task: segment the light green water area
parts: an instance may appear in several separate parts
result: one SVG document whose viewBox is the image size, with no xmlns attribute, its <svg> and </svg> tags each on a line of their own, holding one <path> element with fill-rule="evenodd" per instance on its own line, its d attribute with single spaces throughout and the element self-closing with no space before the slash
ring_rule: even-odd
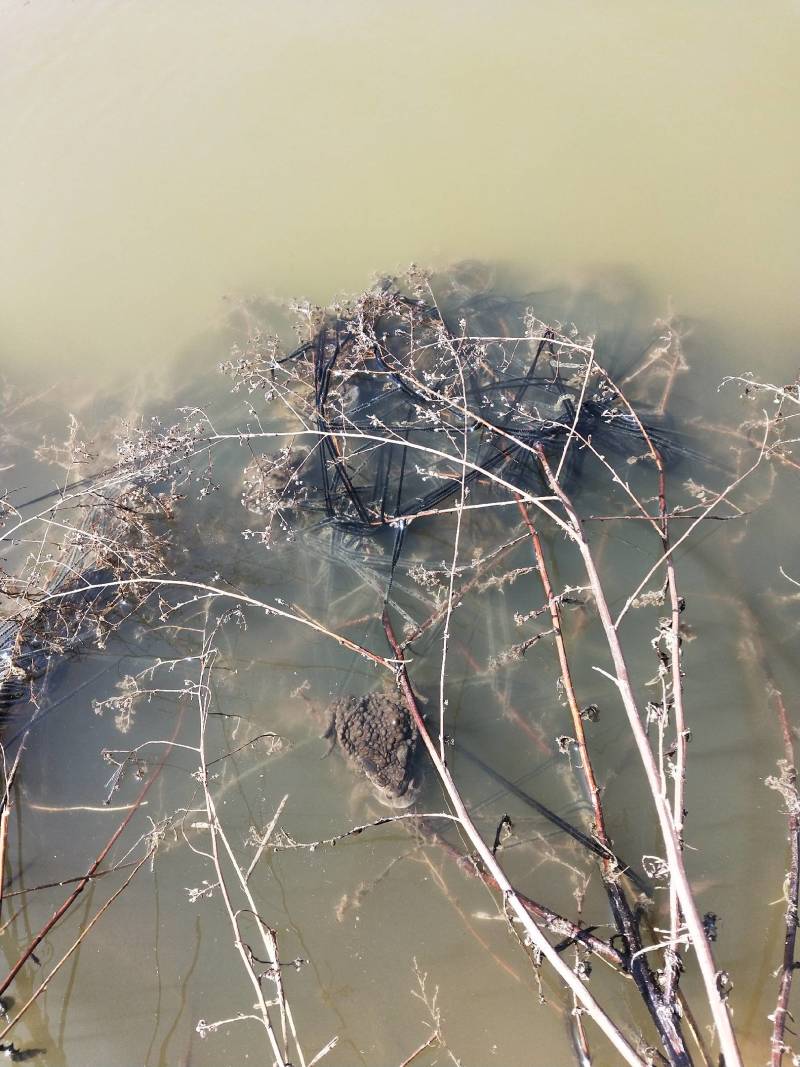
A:
<svg viewBox="0 0 800 1067">
<path fill-rule="evenodd" d="M 65 479 L 36 449 L 45 434 L 63 441 L 73 412 L 91 437 L 110 418 L 201 404 L 226 432 L 248 421 L 242 397 L 232 398 L 215 368 L 247 334 L 241 301 L 257 297 L 266 316 L 294 299 L 327 304 L 413 262 L 437 269 L 468 258 L 496 265 L 498 286 L 527 295 L 537 312 L 596 332 L 605 356 L 628 365 L 645 351 L 657 316 L 679 316 L 689 367 L 670 396 L 671 418 L 703 460 L 684 459 L 677 476 L 722 487 L 737 468 L 727 429 L 754 415 L 720 379 L 747 372 L 780 385 L 797 375 L 800 6 L 795 3 L 483 3 L 277 2 L 0 0 L 0 385 L 0 485 L 26 499 Z M 249 881 L 260 915 L 276 931 L 285 979 L 307 1063 L 335 1035 L 339 1043 L 321 1062 L 332 1067 L 401 1065 L 429 1037 L 431 1018 L 414 971 L 427 975 L 447 1045 L 426 1049 L 412 1062 L 539 1067 L 577 1062 L 568 1027 L 570 1002 L 545 969 L 542 1005 L 535 972 L 486 888 L 395 824 L 326 848 L 268 854 Z M 741 518 L 702 526 L 676 556 L 692 639 L 684 644 L 687 712 L 692 732 L 687 792 L 689 867 L 701 911 L 720 916 L 716 955 L 735 983 L 730 998 L 746 1064 L 766 1063 L 783 934 L 786 820 L 780 797 L 763 784 L 784 752 L 767 679 L 783 688 L 792 722 L 798 722 L 796 651 L 800 608 L 779 569 L 798 574 L 796 471 L 766 462 L 737 498 Z M 258 1022 L 229 1021 L 201 1039 L 196 1026 L 251 1013 L 253 1000 L 218 889 L 207 857 L 202 816 L 188 813 L 181 832 L 167 834 L 153 867 L 139 873 L 13 1032 L 13 1041 L 49 1067 L 199 1067 L 273 1062 Z M 223 827 L 245 867 L 253 856 L 250 827 L 264 829 L 286 795 L 279 825 L 297 841 L 313 841 L 386 813 L 324 741 L 322 709 L 334 696 L 376 687 L 377 671 L 346 649 L 256 611 L 221 628 L 219 669 L 211 675 L 210 760 L 269 730 L 283 739 L 272 756 L 251 745 L 218 765 L 212 782 Z M 111 769 L 100 753 L 171 737 L 197 745 L 197 707 L 163 693 L 139 703 L 127 733 L 91 705 L 158 656 L 191 657 L 206 619 L 197 606 L 178 631 L 153 632 L 132 619 L 107 646 L 70 663 L 53 694 L 54 707 L 28 741 L 10 820 L 0 948 L 7 967 L 64 897 L 64 888 L 12 893 L 82 874 L 124 815 L 104 805 Z M 491 659 L 520 638 L 513 618 L 542 604 L 535 574 L 465 601 L 454 620 L 447 689 L 451 733 L 503 775 L 585 828 L 591 820 L 578 778 L 553 741 L 570 730 L 551 647 L 542 641 L 523 659 L 489 671 Z M 217 575 L 256 599 L 283 597 L 385 655 L 377 592 L 319 540 L 266 548 L 241 533 L 254 524 L 239 507 L 237 479 L 246 460 L 235 441 L 216 460 L 229 488 L 199 500 L 194 484 L 173 528 L 175 570 L 196 581 Z M 592 669 L 609 663 L 598 630 L 575 614 L 575 679 L 584 701 L 602 706 L 592 738 L 616 847 L 635 859 L 660 849 L 643 780 L 612 684 Z M 588 861 L 536 814 L 455 751 L 453 770 L 488 842 L 505 812 L 516 827 L 503 861 L 524 892 L 578 918 L 574 892 Z M 617 610 L 658 556 L 658 545 L 633 523 L 599 524 L 595 538 Z M 159 817 L 199 805 L 194 753 L 173 748 L 143 808 L 112 856 L 118 863 Z M 117 875 L 94 883 L 9 989 L 18 1008 L 116 886 Z M 593 989 L 632 1039 L 651 1032 L 634 988 L 595 963 Z M 657 667 L 650 643 L 658 611 L 624 630 L 636 685 L 643 689 Z M 436 709 L 442 632 L 435 629 L 415 650 L 415 684 Z M 583 581 L 578 562 L 551 531 L 545 537 L 558 586 Z M 408 551 L 443 560 L 453 537 L 451 526 L 424 532 Z M 502 519 L 477 519 L 463 535 L 470 551 L 502 521 L 521 532 L 507 508 Z M 587 921 L 609 922 L 596 872 L 584 903 Z M 444 811 L 440 788 L 426 776 L 419 810 Z M 589 1028 L 595 1065 L 619 1062 L 601 1035 Z M 196 663 L 187 661 L 156 687 L 196 682 Z M 110 804 L 130 805 L 141 785 L 129 774 Z M 610 506 L 600 487 L 585 488 L 586 512 Z M 757 633 L 767 671 L 748 652 Z M 530 546 L 522 545 L 513 563 L 531 567 Z M 404 605 L 419 621 L 427 614 L 413 596 Z M 654 481 L 636 483 L 652 501 Z"/>
</svg>

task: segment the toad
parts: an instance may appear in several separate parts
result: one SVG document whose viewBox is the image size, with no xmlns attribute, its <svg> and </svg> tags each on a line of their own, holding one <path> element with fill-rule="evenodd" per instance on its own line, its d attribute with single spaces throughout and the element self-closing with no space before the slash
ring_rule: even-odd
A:
<svg viewBox="0 0 800 1067">
<path fill-rule="evenodd" d="M 415 759 L 418 740 L 418 730 L 407 708 L 392 696 L 379 691 L 360 696 L 347 696 L 334 701 L 328 708 L 329 724 L 324 736 L 332 741 L 329 752 L 337 745 L 349 763 L 368 779 L 379 799 L 390 807 L 405 808 L 415 803 L 419 788 L 415 775 Z"/>
</svg>

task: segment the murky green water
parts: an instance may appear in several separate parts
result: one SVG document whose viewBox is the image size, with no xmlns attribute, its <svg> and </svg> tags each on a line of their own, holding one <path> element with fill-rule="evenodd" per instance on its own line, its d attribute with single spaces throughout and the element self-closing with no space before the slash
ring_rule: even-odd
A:
<svg viewBox="0 0 800 1067">
<path fill-rule="evenodd" d="M 685 344 L 693 372 L 679 380 L 671 404 L 678 423 L 723 469 L 684 463 L 678 475 L 721 484 L 734 459 L 713 427 L 742 418 L 735 391 L 715 392 L 722 375 L 747 370 L 780 381 L 796 374 L 798 232 L 796 218 L 799 9 L 793 4 L 631 5 L 328 4 L 34 3 L 0 4 L 0 119 L 7 149 L 0 179 L 3 285 L 0 289 L 0 358 L 6 382 L 1 484 L 33 496 L 63 475 L 30 458 L 43 432 L 63 438 L 68 410 L 93 429 L 115 414 L 207 403 L 225 427 L 244 420 L 213 371 L 242 330 L 231 310 L 241 295 L 322 300 L 363 288 L 375 273 L 470 258 L 500 263 L 501 282 L 536 295 L 536 310 L 598 330 L 604 351 L 631 359 L 647 344 L 651 319 L 672 307 L 693 329 Z M 251 885 L 261 913 L 279 933 L 281 959 L 309 961 L 285 977 L 308 1060 L 335 1033 L 341 1040 L 324 1064 L 400 1064 L 428 1035 L 429 1014 L 416 996 L 415 960 L 439 993 L 443 1031 L 461 1064 L 570 1064 L 562 993 L 546 983 L 547 1007 L 536 1004 L 536 979 L 485 891 L 434 850 L 420 850 L 401 828 L 387 827 L 325 850 L 277 853 L 255 870 Z M 781 937 L 785 824 L 778 797 L 763 786 L 783 750 L 762 675 L 741 655 L 743 606 L 754 618 L 792 712 L 797 611 L 777 570 L 795 566 L 797 478 L 779 471 L 767 506 L 767 473 L 739 500 L 747 521 L 704 527 L 678 561 L 695 640 L 686 646 L 688 712 L 692 728 L 688 837 L 700 908 L 721 915 L 718 957 L 735 979 L 733 1002 L 748 1064 L 765 1061 Z M 153 871 L 139 874 L 13 1036 L 49 1065 L 207 1065 L 271 1062 L 256 1023 L 234 1023 L 201 1040 L 195 1025 L 249 1011 L 252 1001 L 217 894 L 191 903 L 187 890 L 214 878 L 207 861 L 168 835 Z M 323 757 L 319 711 L 336 692 L 366 690 L 378 680 L 371 667 L 327 642 L 251 613 L 246 631 L 231 623 L 221 632 L 209 744 L 221 755 L 263 729 L 279 732 L 285 745 L 270 757 L 247 749 L 220 765 L 216 786 L 226 831 L 244 858 L 250 826 L 263 827 L 288 793 L 281 825 L 301 842 L 337 833 L 378 809 L 341 760 Z M 111 771 L 99 753 L 172 735 L 178 707 L 170 696 L 140 704 L 128 734 L 91 707 L 153 656 L 195 653 L 192 633 L 145 635 L 132 623 L 105 649 L 68 666 L 57 695 L 65 698 L 31 739 L 11 825 L 8 893 L 82 873 L 124 813 L 51 810 L 103 804 Z M 519 638 L 511 617 L 540 603 L 533 577 L 464 604 L 457 617 L 448 686 L 454 733 L 504 775 L 580 821 L 583 797 L 564 760 L 550 762 L 553 737 L 565 731 L 551 650 L 537 645 L 520 665 L 486 675 L 490 656 Z M 196 578 L 218 572 L 254 597 L 287 597 L 384 653 L 375 600 L 346 566 L 328 563 L 317 543 L 268 550 L 240 536 L 245 521 L 234 488 L 183 508 L 176 523 L 182 572 Z M 456 753 L 455 772 L 489 839 L 504 812 L 513 815 L 519 841 L 506 852 L 508 868 L 530 894 L 570 908 L 575 876 L 560 860 L 581 861 L 532 814 Z M 658 850 L 654 835 L 638 816 L 646 802 L 611 689 L 590 667 L 603 653 L 591 625 L 581 637 L 578 688 L 604 710 L 593 737 L 619 851 L 633 857 Z M 632 523 L 597 527 L 596 541 L 620 605 L 658 550 Z M 1 944 L 7 964 L 64 895 L 60 888 L 6 899 Z M 154 818 L 198 802 L 192 753 L 173 750 L 142 814 Z M 100 881 L 39 955 L 43 968 L 55 961 L 110 890 Z M 644 1023 L 634 995 L 597 967 L 593 987 L 632 1028 Z M 626 631 L 638 685 L 653 677 L 652 617 Z M 435 703 L 439 635 L 417 648 L 415 683 Z M 580 580 L 576 563 L 555 537 L 549 542 L 559 583 Z M 41 974 L 29 964 L 11 992 L 20 1005 Z M 607 916 L 597 878 L 588 888 L 586 915 Z M 197 743 L 197 712 L 186 705 L 179 740 Z M 230 478 L 244 463 L 236 445 L 218 458 Z M 429 777 L 420 805 L 441 811 L 442 799 Z M 139 786 L 127 780 L 111 803 L 130 804 Z M 600 1038 L 592 1038 L 598 1065 L 615 1062 Z M 424 539 L 412 549 L 435 559 L 440 546 Z M 150 827 L 141 817 L 125 839 L 129 846 Z M 414 1063 L 449 1062 L 440 1048 Z M 467 538 L 490 536 L 476 519 Z M 531 565 L 525 545 L 513 561 Z"/>
</svg>

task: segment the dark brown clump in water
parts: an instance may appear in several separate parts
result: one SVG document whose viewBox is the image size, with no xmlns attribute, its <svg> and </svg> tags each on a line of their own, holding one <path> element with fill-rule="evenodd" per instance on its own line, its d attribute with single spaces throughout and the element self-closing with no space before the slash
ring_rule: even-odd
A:
<svg viewBox="0 0 800 1067">
<path fill-rule="evenodd" d="M 392 697 L 377 691 L 361 696 L 345 697 L 333 702 L 329 707 L 330 721 L 325 737 L 331 739 L 332 746 L 338 745 L 348 761 L 370 781 L 381 800 L 391 805 L 403 807 L 413 804 L 419 789 L 413 775 L 418 737 L 418 731 L 407 709 Z"/>
</svg>

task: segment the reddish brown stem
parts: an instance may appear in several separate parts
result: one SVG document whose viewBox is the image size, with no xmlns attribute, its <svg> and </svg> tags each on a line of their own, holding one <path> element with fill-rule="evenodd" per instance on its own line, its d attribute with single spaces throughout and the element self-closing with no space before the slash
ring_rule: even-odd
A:
<svg viewBox="0 0 800 1067">
<path fill-rule="evenodd" d="M 601 845 L 610 852 L 610 842 L 605 823 L 600 796 L 601 791 L 596 779 L 588 751 L 581 711 L 577 701 L 562 632 L 560 608 L 550 582 L 539 535 L 530 518 L 524 502 L 518 497 L 518 506 L 531 538 L 539 574 L 551 616 L 562 679 L 570 710 L 582 768 L 591 799 L 594 818 L 594 832 Z"/>
<path fill-rule="evenodd" d="M 564 962 L 546 938 L 525 907 L 472 820 L 461 795 L 429 732 L 420 711 L 407 673 L 403 653 L 393 629 L 387 606 L 383 613 L 384 632 L 395 655 L 397 680 L 426 749 L 456 815 L 482 863 L 495 879 L 502 894 L 506 914 L 516 916 L 527 934 L 531 944 L 541 952 L 567 987 L 575 994 L 582 1008 L 587 1011 L 625 1061 L 635 1067 L 642 1067 L 644 1062 L 584 984 Z"/>
<path fill-rule="evenodd" d="M 786 1050 L 785 1035 L 794 972 L 796 965 L 795 956 L 798 920 L 798 894 L 800 890 L 800 814 L 795 807 L 789 807 L 788 820 L 790 851 L 790 865 L 784 892 L 786 901 L 784 947 L 780 975 L 779 990 L 773 1018 L 773 1030 L 771 1040 L 771 1067 L 781 1067 Z M 797 774 L 794 762 L 794 751 L 791 726 L 782 695 L 777 689 L 772 689 L 772 696 L 783 734 L 786 765 L 784 773 L 788 790 L 797 798 Z"/>
<path fill-rule="evenodd" d="M 125 817 L 74 889 L 55 912 L 50 917 L 26 947 L 19 958 L 0 985 L 0 997 L 6 991 L 22 968 L 41 942 L 68 911 L 89 883 L 93 876 L 130 823 L 147 794 L 160 775 L 180 729 L 183 713 L 181 708 L 172 736 L 166 744 L 164 753 L 158 765 L 141 790 L 131 810 Z"/>
<path fill-rule="evenodd" d="M 593 594 L 614 667 L 614 674 L 607 674 L 617 687 L 648 784 L 666 854 L 666 859 L 697 959 L 710 1009 L 717 1029 L 720 1045 L 728 1067 L 742 1067 L 742 1060 L 727 1003 L 727 993 L 720 984 L 717 966 L 690 885 L 680 842 L 675 830 L 673 812 L 663 788 L 662 774 L 649 743 L 615 622 L 612 617 L 605 591 L 580 519 L 572 502 L 554 477 L 542 447 L 537 452 L 547 483 L 558 498 L 567 516 L 567 532 L 580 553 Z M 725 498 L 745 475 L 733 483 L 716 498 L 712 506 Z M 678 543 L 691 532 L 692 526 Z"/>
<path fill-rule="evenodd" d="M 9 1033 L 48 986 L 51 980 L 85 939 L 92 928 L 113 903 L 124 891 L 144 864 L 152 857 L 154 850 L 151 848 L 136 864 L 134 869 L 121 885 L 109 899 L 94 915 L 56 964 L 23 1005 L 11 1021 L 7 1023 L 0 1033 L 0 1041 Z"/>
<path fill-rule="evenodd" d="M 517 894 L 529 913 L 547 929 L 560 937 L 583 946 L 622 972 L 628 972 L 625 957 L 610 944 L 568 919 L 516 890 Z M 441 849 L 456 862 L 460 869 L 479 878 L 486 886 L 495 891 L 499 889 L 496 879 L 473 860 L 447 841 L 434 829 L 423 821 L 418 827 L 427 839 Z"/>
<path fill-rule="evenodd" d="M 691 1062 L 678 1022 L 677 1014 L 664 997 L 643 953 L 638 921 L 619 882 L 618 862 L 613 854 L 605 823 L 600 796 L 601 792 L 595 776 L 588 750 L 582 716 L 575 692 L 563 635 L 558 601 L 553 593 L 539 536 L 523 501 L 518 497 L 518 505 L 531 537 L 538 570 L 550 611 L 563 684 L 570 709 L 583 771 L 592 802 L 594 817 L 594 834 L 608 854 L 600 861 L 603 881 L 617 928 L 625 940 L 632 959 L 631 973 L 656 1027 L 670 1062 L 676 1065 L 685 1065 Z M 546 475 L 550 473 L 542 455 L 543 467 Z"/>
</svg>

